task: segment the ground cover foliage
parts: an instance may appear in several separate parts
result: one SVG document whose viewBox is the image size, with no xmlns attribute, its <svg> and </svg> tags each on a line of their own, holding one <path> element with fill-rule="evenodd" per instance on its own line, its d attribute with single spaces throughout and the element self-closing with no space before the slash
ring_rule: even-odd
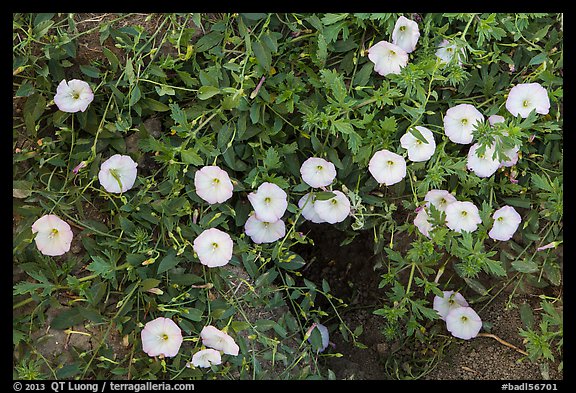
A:
<svg viewBox="0 0 576 393">
<path fill-rule="evenodd" d="M 316 247 L 301 229 L 306 221 L 299 200 L 311 191 L 319 201 L 330 201 L 338 190 L 350 201 L 350 211 L 342 222 L 305 224 L 337 227 L 345 245 L 368 233 L 373 240 L 374 274 L 381 277 L 379 306 L 371 311 L 381 317 L 381 333 L 385 340 L 408 340 L 439 348 L 454 340 L 433 306 L 433 298 L 451 290 L 464 293 L 472 307 L 481 306 L 511 287 L 510 305 L 516 292 L 535 293 L 541 308 L 521 307 L 525 360 L 562 367 L 562 259 L 557 252 L 563 242 L 563 22 L 561 14 L 486 13 L 482 14 L 453 13 L 231 14 L 111 14 L 90 17 L 76 14 L 13 14 L 13 377 L 21 379 L 336 379 L 323 360 L 343 355 L 326 343 L 317 323 L 362 349 L 362 327 L 350 328 L 343 319 L 348 303 L 332 293 L 327 279 L 311 280 L 302 272 L 308 261 L 294 250 Z M 482 178 L 467 167 L 469 146 L 452 142 L 445 133 L 444 117 L 448 109 L 461 104 L 472 104 L 484 117 L 473 133 L 481 154 L 495 144 L 494 157 L 504 162 L 511 147 L 519 146 L 517 162 Z M 285 231 L 275 242 L 257 244 L 244 230 L 254 208 L 248 197 L 263 183 L 272 183 L 286 192 Z M 444 225 L 445 211 L 429 208 L 430 222 L 435 226 L 426 237 L 413 222 L 429 190 L 447 190 L 458 200 L 475 204 L 482 222 L 472 231 L 457 232 Z M 398 74 L 379 75 L 367 50 L 382 40 L 390 41 L 396 23 L 401 16 L 416 22 L 421 36 Z M 183 342 L 175 356 L 150 356 L 143 351 L 141 333 L 146 323 L 160 317 L 172 319 L 182 331 Z M 40 253 L 31 227 L 43 215 L 55 214 L 70 225 L 73 235 L 70 251 L 56 257 Z M 107 192 L 97 176 L 103 163 L 115 154 L 128 155 L 138 164 L 134 187 L 123 193 Z M 209 324 L 229 334 L 240 348 L 237 355 L 223 353 L 221 364 L 198 368 L 191 364 L 193 355 L 206 347 L 199 334 Z M 518 84 L 538 83 L 545 89 L 551 105 L 547 114 L 512 115 L 505 106 L 511 89 Z M 210 227 L 226 232 L 233 241 L 233 255 L 225 266 L 211 267 L 201 263 L 193 242 Z M 229 174 L 234 194 L 223 203 L 208 203 L 196 192 L 195 175 L 204 166 L 217 166 Z M 95 95 L 85 111 L 70 113 L 59 110 L 53 99 L 62 80 L 85 80 Z M 390 185 L 380 184 L 369 171 L 370 159 L 383 148 L 404 157 L 407 171 L 402 180 Z M 312 188 L 302 179 L 301 166 L 309 157 L 321 157 L 335 166 L 337 177 L 325 188 Z M 431 130 L 437 147 L 429 160 L 410 161 L 399 140 L 406 132 L 423 141 L 417 126 Z M 490 238 L 494 212 L 505 206 L 513 206 L 523 219 L 510 241 Z M 446 63 L 436 54 L 444 39 L 455 45 L 455 57 Z M 50 355 L 41 349 L 50 331 L 65 340 Z M 487 121 L 492 114 L 504 117 L 496 126 Z M 402 234 L 411 240 L 401 247 L 394 241 Z"/>
</svg>

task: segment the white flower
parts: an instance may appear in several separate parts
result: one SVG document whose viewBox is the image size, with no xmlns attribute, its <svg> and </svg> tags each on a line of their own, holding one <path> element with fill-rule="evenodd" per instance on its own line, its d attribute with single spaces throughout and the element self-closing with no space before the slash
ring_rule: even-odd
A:
<svg viewBox="0 0 576 393">
<path fill-rule="evenodd" d="M 69 251 L 73 237 L 73 233 L 69 224 L 57 216 L 52 214 L 48 214 L 41 217 L 34 222 L 32 226 L 32 233 L 36 235 L 34 240 L 38 249 L 42 254 L 50 256 L 59 256 Z"/>
<path fill-rule="evenodd" d="M 478 209 L 472 202 L 464 201 L 465 202 L 458 201 L 454 201 L 447 206 L 445 211 L 446 215 L 446 223 L 449 228 L 459 233 L 463 231 L 474 232 L 477 228 L 481 221 Z"/>
<path fill-rule="evenodd" d="M 214 349 L 209 348 L 207 349 L 201 350 L 195 353 L 192 358 L 191 364 L 196 367 L 207 368 L 213 365 L 217 365 L 221 364 L 221 356 L 220 352 Z M 186 365 L 189 367 L 189 364 Z"/>
<path fill-rule="evenodd" d="M 288 206 L 287 193 L 274 183 L 264 182 L 258 188 L 255 192 L 251 192 L 248 196 L 249 201 L 254 209 L 256 217 L 261 221 L 270 222 L 274 222 L 280 219 L 283 215 Z"/>
<path fill-rule="evenodd" d="M 424 199 L 428 202 L 432 204 L 436 209 L 441 211 L 445 211 L 447 206 L 456 200 L 455 196 L 450 193 L 449 191 L 445 190 L 440 190 L 434 189 L 427 192 Z"/>
<path fill-rule="evenodd" d="M 319 216 L 314 208 L 316 198 L 311 192 L 306 194 L 299 200 L 298 205 L 301 210 L 302 208 L 302 215 L 305 219 L 313 222 L 314 223 L 324 223 L 325 221 L 321 218 Z"/>
<path fill-rule="evenodd" d="M 521 217 L 513 207 L 509 206 L 504 206 L 496 211 L 493 215 L 494 223 L 492 229 L 488 232 L 489 237 L 495 240 L 506 241 L 510 239 L 516 231 L 521 221 Z"/>
<path fill-rule="evenodd" d="M 137 167 L 138 165 L 130 156 L 126 155 L 115 154 L 101 164 L 100 170 L 98 176 L 101 185 L 110 193 L 121 193 L 127 191 L 133 187 L 137 174 Z"/>
<path fill-rule="evenodd" d="M 452 142 L 460 144 L 468 144 L 472 142 L 473 138 L 473 132 L 476 128 L 476 122 L 484 120 L 484 116 L 473 106 L 469 104 L 459 104 L 447 110 L 443 120 L 445 133 Z"/>
<path fill-rule="evenodd" d="M 325 200 L 316 200 L 314 203 L 314 210 L 320 219 L 331 224 L 341 222 L 347 218 L 350 212 L 351 206 L 349 199 L 340 191 L 336 190 L 331 192 L 337 195 L 329 199 Z"/>
<path fill-rule="evenodd" d="M 233 191 L 233 185 L 226 171 L 223 170 L 217 166 L 206 166 L 195 172 L 194 183 L 198 196 L 210 204 L 222 203 L 232 197 Z"/>
<path fill-rule="evenodd" d="M 211 267 L 217 267 L 226 265 L 231 260 L 233 249 L 233 242 L 230 235 L 216 228 L 211 228 L 203 231 L 193 242 L 193 248 L 202 264 Z"/>
<path fill-rule="evenodd" d="M 305 183 L 315 188 L 328 186 L 332 183 L 336 176 L 336 170 L 334 164 L 321 158 L 315 157 L 309 157 L 302 165 L 300 169 L 301 176 Z"/>
<path fill-rule="evenodd" d="M 171 319 L 160 317 L 147 323 L 141 333 L 143 351 L 152 357 L 157 356 L 172 357 L 176 356 L 182 343 L 183 339 L 180 328 Z"/>
<path fill-rule="evenodd" d="M 268 222 L 260 221 L 255 215 L 251 215 L 246 222 L 244 227 L 246 235 L 250 236 L 253 242 L 258 244 L 274 242 L 285 236 L 286 231 L 284 222 L 280 219 L 272 223 Z"/>
<path fill-rule="evenodd" d="M 403 16 L 400 16 L 396 21 L 394 29 L 392 33 L 392 43 L 403 49 L 406 53 L 410 53 L 415 50 L 416 45 L 420 35 L 418 24 L 414 21 L 410 20 Z"/>
<path fill-rule="evenodd" d="M 417 138 L 408 130 L 400 139 L 401 146 L 408 150 L 408 157 L 411 161 L 420 162 L 429 160 L 435 151 L 436 145 L 432 131 L 425 127 L 421 126 L 414 127 L 417 129 L 428 143 L 423 142 Z"/>
<path fill-rule="evenodd" d="M 493 175 L 500 166 L 500 162 L 492 157 L 495 151 L 495 146 L 487 147 L 484 153 L 479 156 L 477 155 L 477 151 L 480 146 L 477 142 L 470 147 L 467 158 L 467 168 L 473 171 L 477 176 L 482 177 L 489 177 Z"/>
<path fill-rule="evenodd" d="M 454 55 L 457 55 L 457 46 L 453 43 L 451 44 L 448 40 L 444 39 L 439 45 L 437 50 L 435 53 L 438 58 L 444 63 L 450 63 L 454 57 Z M 461 62 L 458 58 L 458 63 L 461 64 Z M 463 54 L 463 47 L 461 51 Z"/>
<path fill-rule="evenodd" d="M 60 111 L 72 113 L 80 111 L 84 112 L 87 108 L 89 104 L 93 101 L 94 95 L 88 83 L 84 81 L 74 79 L 67 82 L 64 78 L 58 86 L 56 94 L 54 98 L 54 101 Z"/>
<path fill-rule="evenodd" d="M 491 126 L 492 126 L 497 123 L 500 123 L 505 122 L 505 118 L 503 116 L 494 114 L 488 117 L 488 121 Z"/>
<path fill-rule="evenodd" d="M 519 157 L 518 152 L 519 154 L 520 146 L 515 146 L 512 148 L 504 151 L 504 154 L 510 159 L 500 162 L 500 167 L 510 167 L 516 165 Z M 501 123 L 505 121 L 505 117 L 498 115 L 491 115 L 488 119 L 489 124 L 492 126 L 497 123 Z M 507 131 L 503 131 L 504 135 L 508 135 Z"/>
<path fill-rule="evenodd" d="M 469 304 L 461 294 L 453 291 L 443 291 L 443 297 L 435 296 L 433 302 L 433 309 L 437 311 L 440 316 L 442 320 L 446 320 L 446 317 L 450 311 L 454 309 L 462 306 L 467 307 Z"/>
<path fill-rule="evenodd" d="M 476 312 L 471 307 L 464 306 L 453 309 L 446 315 L 446 326 L 448 331 L 455 337 L 467 340 L 477 336 L 482 326 L 482 321 Z"/>
<path fill-rule="evenodd" d="M 238 355 L 239 351 L 239 346 L 237 345 L 232 337 L 211 325 L 206 325 L 200 333 L 203 345 L 221 351 L 226 354 L 234 355 L 234 356 Z"/>
<path fill-rule="evenodd" d="M 546 89 L 538 83 L 526 83 L 515 85 L 510 91 L 506 103 L 507 110 L 514 116 L 520 115 L 522 118 L 526 118 L 530 113 L 533 110 L 540 114 L 548 114 L 550 107 L 550 101 Z"/>
<path fill-rule="evenodd" d="M 429 216 L 428 215 L 426 207 L 422 207 L 417 213 L 417 214 L 414 220 L 414 224 L 422 234 L 429 238 L 430 238 L 429 232 L 433 229 L 433 225 L 428 221 Z"/>
<path fill-rule="evenodd" d="M 368 49 L 368 59 L 374 63 L 374 71 L 383 76 L 390 74 L 399 74 L 402 68 L 406 66 L 408 62 L 408 54 L 400 47 L 386 41 L 380 41 Z"/>
<path fill-rule="evenodd" d="M 378 183 L 389 186 L 399 182 L 406 176 L 406 163 L 403 157 L 390 151 L 385 149 L 378 151 L 374 154 L 369 163 L 369 171 Z"/>
</svg>

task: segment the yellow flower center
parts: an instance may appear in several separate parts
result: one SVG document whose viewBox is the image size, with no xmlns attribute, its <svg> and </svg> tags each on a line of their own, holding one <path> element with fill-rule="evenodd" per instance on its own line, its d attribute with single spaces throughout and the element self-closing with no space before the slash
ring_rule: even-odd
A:
<svg viewBox="0 0 576 393">
<path fill-rule="evenodd" d="M 270 197 L 266 197 L 264 200 L 265 205 L 266 204 L 270 204 L 271 203 L 271 199 Z"/>
<path fill-rule="evenodd" d="M 406 26 L 400 26 L 399 28 L 399 32 L 400 31 L 402 32 L 406 30 Z"/>
<path fill-rule="evenodd" d="M 213 185 L 216 185 L 220 183 L 220 180 L 218 178 L 214 178 L 212 181 Z"/>
<path fill-rule="evenodd" d="M 391 160 L 388 160 L 387 163 L 389 166 L 393 166 L 394 164 L 395 163 Z"/>
<path fill-rule="evenodd" d="M 465 316 L 462 316 L 461 319 L 462 322 L 465 322 L 469 319 Z"/>
<path fill-rule="evenodd" d="M 522 104 L 524 108 L 525 107 L 528 107 L 530 103 L 528 100 L 524 100 Z"/>
<path fill-rule="evenodd" d="M 169 336 L 168 335 L 164 333 L 164 335 L 163 333 L 160 337 L 163 341 L 167 341 L 169 338 Z"/>
<path fill-rule="evenodd" d="M 462 211 L 461 214 L 461 216 L 465 217 L 466 215 L 467 217 L 467 212 L 466 211 Z"/>
<path fill-rule="evenodd" d="M 461 118 L 461 123 L 462 125 L 466 125 L 468 123 L 468 119 L 464 119 L 466 118 L 462 119 Z"/>
</svg>

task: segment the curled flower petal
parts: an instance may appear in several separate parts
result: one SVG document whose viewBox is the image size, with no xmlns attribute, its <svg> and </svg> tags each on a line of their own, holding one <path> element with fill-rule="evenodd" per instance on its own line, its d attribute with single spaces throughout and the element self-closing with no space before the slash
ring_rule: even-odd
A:
<svg viewBox="0 0 576 393">
<path fill-rule="evenodd" d="M 34 239 L 38 249 L 42 254 L 50 256 L 59 256 L 69 251 L 73 237 L 73 233 L 69 224 L 56 215 L 50 214 L 41 217 L 32 224 L 32 233 L 36 235 Z"/>
<path fill-rule="evenodd" d="M 211 325 L 206 325 L 200 333 L 203 345 L 221 351 L 226 354 L 234 355 L 234 356 L 238 355 L 239 351 L 239 346 L 235 342 L 233 338 L 226 333 L 222 331 Z"/>
<path fill-rule="evenodd" d="M 445 211 L 447 206 L 452 202 L 456 201 L 456 197 L 446 190 L 440 190 L 434 189 L 428 191 L 424 199 L 429 203 L 433 205 L 436 209 L 441 211 Z"/>
<path fill-rule="evenodd" d="M 196 367 L 207 368 L 213 365 L 218 365 L 222 363 L 221 356 L 220 352 L 216 350 L 211 348 L 206 348 L 208 349 L 201 350 L 195 353 L 192 358 L 191 364 Z"/>
<path fill-rule="evenodd" d="M 130 190 L 134 185 L 137 175 L 137 164 L 130 156 L 126 155 L 115 154 L 102 163 L 98 176 L 101 185 L 110 193 L 121 193 Z"/>
<path fill-rule="evenodd" d="M 160 317 L 147 323 L 141 333 L 143 351 L 152 357 L 157 356 L 172 357 L 176 356 L 183 341 L 181 331 L 177 324 L 169 318 Z"/>
<path fill-rule="evenodd" d="M 417 22 L 410 20 L 403 16 L 400 16 L 397 20 L 394 28 L 392 34 L 392 43 L 403 49 L 406 53 L 410 53 L 414 51 L 419 38 L 420 34 Z"/>
<path fill-rule="evenodd" d="M 430 238 L 430 236 L 429 232 L 433 229 L 433 225 L 428 221 L 429 216 L 428 215 L 426 208 L 421 208 L 417 213 L 413 223 L 423 235 L 429 238 Z"/>
<path fill-rule="evenodd" d="M 310 192 L 306 194 L 299 200 L 298 205 L 301 210 L 302 208 L 302 215 L 305 219 L 313 222 L 314 223 L 323 223 L 325 222 L 316 212 L 314 208 L 315 202 L 315 198 L 314 194 Z"/>
<path fill-rule="evenodd" d="M 399 74 L 402 68 L 406 66 L 408 62 L 408 53 L 398 46 L 386 41 L 380 41 L 368 49 L 368 57 L 370 61 L 374 63 L 374 71 L 383 76 L 390 74 Z"/>
<path fill-rule="evenodd" d="M 223 170 L 217 166 L 205 166 L 195 173 L 194 181 L 196 192 L 202 199 L 211 204 L 222 203 L 232 197 L 233 191 L 233 185 L 226 171 Z"/>
<path fill-rule="evenodd" d="M 211 228 L 203 231 L 193 242 L 193 248 L 202 264 L 211 267 L 218 267 L 226 265 L 232 257 L 233 249 L 233 242 L 230 235 L 216 228 Z"/>
</svg>

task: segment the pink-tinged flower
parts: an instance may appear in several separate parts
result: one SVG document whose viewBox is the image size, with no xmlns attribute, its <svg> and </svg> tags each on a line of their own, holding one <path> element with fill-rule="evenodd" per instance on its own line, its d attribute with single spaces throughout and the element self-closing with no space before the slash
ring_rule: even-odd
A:
<svg viewBox="0 0 576 393">
<path fill-rule="evenodd" d="M 330 185 L 336 177 L 336 170 L 334 164 L 324 159 L 316 157 L 309 157 L 302 165 L 300 169 L 301 176 L 305 183 L 315 188 L 324 187 Z"/>
<path fill-rule="evenodd" d="M 446 322 L 447 330 L 455 337 L 467 340 L 477 336 L 482 326 L 482 321 L 476 312 L 471 307 L 464 306 L 453 309 L 446 315 Z"/>
<path fill-rule="evenodd" d="M 414 162 L 420 162 L 429 160 L 435 152 L 436 144 L 432 131 L 425 127 L 421 126 L 414 127 L 417 129 L 428 143 L 425 143 L 416 137 L 408 130 L 400 139 L 401 146 L 407 150 L 409 159 Z"/>
<path fill-rule="evenodd" d="M 399 74 L 402 68 L 406 66 L 408 62 L 408 54 L 400 47 L 386 41 L 380 41 L 368 49 L 368 59 L 374 63 L 374 71 L 383 76 L 390 74 Z"/>
<path fill-rule="evenodd" d="M 206 325 L 200 333 L 203 345 L 210 347 L 216 350 L 222 351 L 223 353 L 232 355 L 236 356 L 239 352 L 239 346 L 235 342 L 233 338 L 224 332 L 211 325 Z"/>
<path fill-rule="evenodd" d="M 87 166 L 87 163 L 85 161 L 81 161 L 77 166 L 72 169 L 72 171 L 74 174 L 78 174 L 80 170 L 81 169 Z"/>
<path fill-rule="evenodd" d="M 423 208 L 418 211 L 414 220 L 414 224 L 423 235 L 429 238 L 430 238 L 429 232 L 433 229 L 433 226 L 428 220 L 429 217 L 426 208 Z"/>
<path fill-rule="evenodd" d="M 217 166 L 206 166 L 195 172 L 194 183 L 198 196 L 210 204 L 222 203 L 232 197 L 233 191 L 233 185 L 226 171 L 223 170 Z"/>
<path fill-rule="evenodd" d="M 398 183 L 406 176 L 406 163 L 403 157 L 390 151 L 385 149 L 378 151 L 374 154 L 369 163 L 369 171 L 378 183 L 388 186 Z"/>
<path fill-rule="evenodd" d="M 420 36 L 418 25 L 415 21 L 410 20 L 403 16 L 400 16 L 396 21 L 394 29 L 392 33 L 392 43 L 403 49 L 406 53 L 410 53 L 414 51 L 417 43 Z"/>
<path fill-rule="evenodd" d="M 510 91 L 506 103 L 507 110 L 514 116 L 520 115 L 522 118 L 526 118 L 530 113 L 533 110 L 540 114 L 548 114 L 550 107 L 550 101 L 546 89 L 538 83 L 526 83 L 515 85 Z"/>
<path fill-rule="evenodd" d="M 434 54 L 444 63 L 449 64 L 457 53 L 457 46 L 445 39 L 438 45 L 438 48 Z M 458 63 L 461 64 L 461 62 L 458 55 Z M 460 52 L 463 53 L 463 47 Z"/>
<path fill-rule="evenodd" d="M 249 201 L 254 209 L 256 217 L 260 220 L 266 222 L 274 222 L 280 219 L 286 210 L 288 205 L 287 196 L 286 192 L 277 185 L 269 182 L 263 182 L 255 192 L 251 192 L 248 196 Z"/>
<path fill-rule="evenodd" d="M 560 241 L 556 241 L 549 243 L 543 246 L 537 248 L 536 250 L 537 252 L 542 251 L 547 249 L 556 248 L 559 244 L 563 243 Z"/>
<path fill-rule="evenodd" d="M 493 155 L 495 151 L 495 146 L 487 147 L 483 154 L 477 155 L 477 151 L 480 145 L 477 142 L 470 147 L 469 152 L 467 158 L 467 168 L 475 173 L 478 177 L 489 177 L 493 175 L 500 166 L 500 162 L 493 158 Z"/>
<path fill-rule="evenodd" d="M 271 243 L 276 241 L 285 236 L 286 230 L 284 221 L 280 219 L 272 223 L 268 222 L 260 221 L 255 215 L 251 215 L 246 222 L 244 228 L 247 235 L 251 238 L 253 242 L 258 244 L 265 243 Z"/>
<path fill-rule="evenodd" d="M 146 323 L 141 333 L 143 351 L 152 357 L 158 356 L 171 357 L 176 356 L 183 341 L 181 330 L 175 322 L 168 318 L 160 317 Z"/>
<path fill-rule="evenodd" d="M 298 205 L 301 210 L 302 208 L 302 215 L 305 219 L 313 222 L 314 223 L 322 223 L 326 222 L 316 213 L 314 207 L 316 199 L 313 193 L 307 193 L 299 200 Z"/>
<path fill-rule="evenodd" d="M 332 191 L 336 196 L 326 200 L 316 200 L 314 204 L 314 209 L 319 218 L 325 222 L 332 224 L 344 221 L 349 214 L 350 214 L 351 206 L 350 202 L 346 195 L 340 191 L 336 190 Z"/>
<path fill-rule="evenodd" d="M 193 242 L 193 248 L 202 264 L 211 267 L 217 267 L 226 265 L 232 257 L 233 247 L 233 242 L 230 235 L 216 228 L 211 228 L 203 231 Z"/>
<path fill-rule="evenodd" d="M 494 114 L 488 117 L 488 121 L 491 126 L 492 126 L 497 123 L 500 123 L 505 122 L 505 118 L 503 116 Z"/>
<path fill-rule="evenodd" d="M 54 102 L 61 111 L 65 112 L 74 113 L 80 111 L 84 112 L 87 108 L 89 104 L 93 101 L 94 95 L 88 83 L 84 81 L 74 79 L 67 82 L 64 78 L 58 86 L 56 94 L 54 98 Z"/>
<path fill-rule="evenodd" d="M 70 225 L 57 216 L 52 214 L 48 214 L 41 217 L 34 222 L 32 226 L 32 233 L 36 235 L 34 240 L 38 249 L 42 254 L 50 256 L 59 256 L 69 251 L 72 242 L 73 234 Z"/>
<path fill-rule="evenodd" d="M 454 309 L 462 306 L 467 307 L 469 304 L 461 294 L 457 292 L 451 291 L 443 291 L 443 297 L 435 295 L 433 302 L 433 308 L 440 316 L 441 320 L 446 320 L 446 317 L 450 311 Z"/>
<path fill-rule="evenodd" d="M 510 159 L 500 162 L 499 167 L 511 167 L 517 164 L 519 157 L 520 146 L 516 146 L 512 148 L 504 151 L 504 154 Z"/>
<path fill-rule="evenodd" d="M 102 163 L 98 176 L 101 185 L 110 193 L 120 193 L 125 192 L 132 188 L 135 182 L 137 175 L 137 167 L 138 165 L 130 156 L 126 155 L 115 154 Z"/>
<path fill-rule="evenodd" d="M 445 211 L 446 215 L 446 223 L 449 228 L 459 233 L 463 231 L 474 232 L 482 221 L 481 220 L 478 209 L 472 202 L 464 201 L 465 202 L 456 201 L 451 203 L 447 206 Z"/>
<path fill-rule="evenodd" d="M 504 206 L 496 211 L 493 215 L 494 223 L 492 229 L 488 232 L 489 237 L 495 240 L 506 241 L 510 239 L 516 231 L 521 221 L 521 217 L 517 211 L 511 206 Z"/>
<path fill-rule="evenodd" d="M 191 364 L 196 367 L 207 368 L 213 365 L 218 365 L 222 363 L 221 356 L 220 352 L 214 349 L 209 348 L 207 349 L 201 350 L 195 353 L 192 358 Z M 188 363 L 187 365 L 189 368 L 190 366 Z"/>
<path fill-rule="evenodd" d="M 440 190 L 434 189 L 428 191 L 424 198 L 427 202 L 432 204 L 436 209 L 441 211 L 445 211 L 447 206 L 453 202 L 456 201 L 456 197 L 446 190 Z"/>
<path fill-rule="evenodd" d="M 472 105 L 468 104 L 459 104 L 447 110 L 443 120 L 445 133 L 452 142 L 460 144 L 468 144 L 472 142 L 473 138 L 473 132 L 477 127 L 477 122 L 484 120 L 484 116 Z"/>
</svg>

